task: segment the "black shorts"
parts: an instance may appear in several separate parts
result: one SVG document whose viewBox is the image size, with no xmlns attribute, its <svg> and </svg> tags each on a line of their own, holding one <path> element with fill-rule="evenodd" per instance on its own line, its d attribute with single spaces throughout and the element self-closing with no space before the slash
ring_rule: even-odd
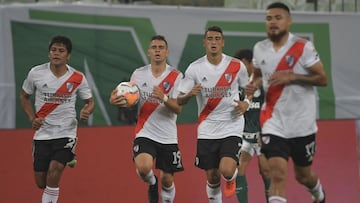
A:
<svg viewBox="0 0 360 203">
<path fill-rule="evenodd" d="M 137 138 L 136 137 L 133 143 L 133 156 L 134 158 L 141 153 L 147 153 L 151 155 L 156 161 L 156 168 L 161 170 L 164 172 L 168 173 L 172 173 L 182 171 L 184 170 L 184 167 L 183 167 L 181 154 L 177 144 L 165 144 L 159 143 L 147 138 L 141 137 Z"/>
<path fill-rule="evenodd" d="M 77 141 L 77 138 L 58 138 L 60 139 L 44 140 L 33 140 L 33 165 L 34 171 L 39 172 L 44 172 L 48 171 L 50 161 L 55 160 L 61 163 L 65 166 L 67 162 L 71 161 L 75 155 L 74 153 Z"/>
<path fill-rule="evenodd" d="M 197 153 L 195 161 L 195 164 L 198 168 L 206 170 L 211 169 L 218 169 L 220 162 L 221 158 L 226 157 L 230 157 L 234 159 L 239 164 L 239 155 L 241 147 L 241 138 L 236 136 L 227 137 L 222 139 L 197 139 Z"/>
<path fill-rule="evenodd" d="M 296 166 L 301 166 L 303 167 L 311 165 L 316 151 L 316 144 L 315 139 L 316 137 L 314 133 L 308 136 L 304 137 L 291 138 L 287 139 L 270 134 L 262 134 L 262 141 L 261 152 L 264 153 L 267 158 L 276 157 L 281 157 L 287 160 L 290 156 Z"/>
</svg>

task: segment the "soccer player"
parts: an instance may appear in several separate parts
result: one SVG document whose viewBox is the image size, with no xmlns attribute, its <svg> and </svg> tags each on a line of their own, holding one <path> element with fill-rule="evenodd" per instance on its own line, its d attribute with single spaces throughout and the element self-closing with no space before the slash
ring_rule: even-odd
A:
<svg viewBox="0 0 360 203">
<path fill-rule="evenodd" d="M 177 104 L 176 99 L 178 92 L 177 88 L 183 74 L 175 68 L 167 64 L 166 60 L 169 54 L 168 44 L 164 36 L 156 35 L 151 38 L 148 50 L 148 55 L 150 58 L 151 63 L 135 70 L 132 75 L 130 80 L 136 84 L 140 90 L 139 113 L 135 131 L 136 136 L 133 145 L 133 154 L 135 166 L 138 174 L 142 180 L 149 184 L 148 197 L 150 203 L 157 203 L 159 199 L 158 188 L 158 180 L 153 171 L 153 160 L 156 159 L 156 168 L 160 170 L 160 177 L 162 185 L 161 192 L 161 199 L 163 203 L 173 203 L 175 195 L 174 173 L 184 170 L 182 163 L 181 154 L 178 146 L 177 129 L 176 122 L 177 116 L 181 111 L 181 107 Z M 110 103 L 114 105 L 124 106 L 124 96 L 116 96 L 117 90 L 114 90 L 110 97 Z"/>
<path fill-rule="evenodd" d="M 254 94 L 248 111 L 244 113 L 245 120 L 245 124 L 244 131 L 242 135 L 242 143 L 240 155 L 240 161 L 238 169 L 238 175 L 236 179 L 236 191 L 237 197 L 240 203 L 248 203 L 248 187 L 247 180 L 245 175 L 246 169 L 252 158 L 255 154 L 258 159 L 259 174 L 260 172 L 265 188 L 265 195 L 268 200 L 268 191 L 270 186 L 269 167 L 266 158 L 260 151 L 261 148 L 260 143 L 260 123 L 259 119 L 260 115 L 260 110 L 263 104 L 264 100 L 264 92 L 263 88 L 258 88 Z M 250 79 L 251 80 L 254 68 L 252 62 L 253 54 L 252 50 L 248 49 L 240 49 L 235 53 L 234 57 L 240 59 L 245 65 L 247 69 Z M 245 89 L 240 90 L 240 99 L 245 98 Z"/>
<path fill-rule="evenodd" d="M 266 93 L 265 100 L 260 117 L 262 132 L 261 136 L 262 140 L 262 151 L 268 159 L 271 181 L 269 195 L 269 203 L 283 203 L 287 201 L 285 193 L 285 187 L 287 179 L 288 169 L 288 159 L 291 158 L 294 164 L 294 171 L 296 179 L 300 184 L 304 185 L 311 194 L 315 203 L 325 203 L 325 194 L 319 178 L 315 172 L 311 169 L 312 162 L 315 154 L 317 126 L 316 121 L 316 95 L 315 86 L 327 86 L 327 77 L 323 65 L 320 60 L 319 56 L 312 42 L 299 37 L 289 31 L 292 21 L 290 10 L 284 3 L 277 2 L 269 5 L 266 11 L 266 29 L 268 38 L 255 44 L 253 62 L 255 68 L 254 75 L 254 82 L 249 84 L 247 88 L 253 91 L 256 87 L 260 87 L 261 81 Z"/>
<path fill-rule="evenodd" d="M 80 120 L 87 120 L 94 109 L 94 104 L 92 95 L 86 79 L 84 75 L 67 64 L 70 58 L 72 47 L 72 42 L 68 37 L 62 36 L 56 36 L 51 39 L 48 55 L 50 62 L 36 66 L 31 69 L 23 83 L 22 90 L 20 94 L 20 101 L 23 109 L 32 125 L 32 129 L 36 130 L 33 139 L 33 166 L 36 185 L 43 190 L 42 203 L 56 203 L 59 195 L 59 184 L 64 170 L 68 162 L 74 162 L 74 153 L 77 140 L 77 128 L 78 122 L 76 116 L 75 103 L 78 95 L 85 103 L 80 112 Z M 30 99 L 32 94 L 35 94 L 35 113 Z"/>
<path fill-rule="evenodd" d="M 203 45 L 206 51 L 206 55 L 198 59 L 189 65 L 185 73 L 185 78 L 183 79 L 179 88 L 180 93 L 177 100 L 180 105 L 185 105 L 191 97 L 196 96 L 198 108 L 197 153 L 195 161 L 195 165 L 199 168 L 205 171 L 207 177 L 206 192 L 210 203 L 218 203 L 222 202 L 222 194 L 220 185 L 222 176 L 226 183 L 224 193 L 226 197 L 230 197 L 235 194 L 235 179 L 237 175 L 238 154 L 240 149 L 241 141 L 241 136 L 244 126 L 244 118 L 242 114 L 249 108 L 250 100 L 239 101 L 239 86 L 245 87 L 249 77 L 245 65 L 239 60 L 221 53 L 225 42 L 221 27 L 213 26 L 208 28 L 205 32 L 203 40 Z"/>
</svg>

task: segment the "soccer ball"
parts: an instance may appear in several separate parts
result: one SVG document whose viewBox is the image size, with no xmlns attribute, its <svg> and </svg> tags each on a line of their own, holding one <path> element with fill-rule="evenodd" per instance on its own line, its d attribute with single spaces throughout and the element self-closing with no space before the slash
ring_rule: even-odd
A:
<svg viewBox="0 0 360 203">
<path fill-rule="evenodd" d="M 140 93 L 138 88 L 135 83 L 129 82 L 122 82 L 116 87 L 117 91 L 117 96 L 124 96 L 126 100 L 126 105 L 124 106 L 130 107 L 136 105 L 139 100 L 140 96 Z"/>
</svg>

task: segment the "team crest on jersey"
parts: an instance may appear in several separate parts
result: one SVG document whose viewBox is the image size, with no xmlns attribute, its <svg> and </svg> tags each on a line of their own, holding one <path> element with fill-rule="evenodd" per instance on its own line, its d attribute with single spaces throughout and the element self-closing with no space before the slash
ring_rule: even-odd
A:
<svg viewBox="0 0 360 203">
<path fill-rule="evenodd" d="M 264 136 L 262 137 L 261 138 L 263 143 L 265 144 L 269 144 L 270 140 L 270 136 Z"/>
<path fill-rule="evenodd" d="M 165 81 L 164 83 L 163 81 L 163 86 L 165 91 L 168 92 L 169 91 L 171 87 L 169 86 L 171 86 L 170 83 Z"/>
<path fill-rule="evenodd" d="M 227 82 L 230 83 L 232 80 L 232 74 L 230 74 L 226 73 L 224 76 Z"/>
<path fill-rule="evenodd" d="M 74 83 L 70 82 L 68 82 L 66 83 L 66 87 L 69 93 L 70 92 L 71 92 L 74 86 Z"/>
<path fill-rule="evenodd" d="M 290 68 L 294 63 L 295 59 L 293 55 L 287 55 L 285 58 L 286 62 Z"/>
</svg>

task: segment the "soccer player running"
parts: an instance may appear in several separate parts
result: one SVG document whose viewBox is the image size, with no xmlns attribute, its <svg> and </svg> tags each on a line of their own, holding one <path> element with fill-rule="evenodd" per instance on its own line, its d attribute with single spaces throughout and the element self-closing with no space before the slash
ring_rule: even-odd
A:
<svg viewBox="0 0 360 203">
<path fill-rule="evenodd" d="M 134 71 L 130 80 L 138 86 L 141 94 L 140 99 L 138 120 L 135 129 L 136 136 L 133 145 L 133 154 L 136 170 L 141 179 L 149 184 L 148 197 L 150 203 L 157 203 L 159 199 L 158 188 L 158 180 L 153 171 L 153 160 L 156 159 L 156 168 L 160 170 L 160 177 L 162 186 L 161 193 L 161 199 L 163 203 L 173 203 L 175 195 L 174 172 L 184 171 L 181 158 L 181 154 L 178 147 L 177 128 L 176 123 L 177 115 L 181 112 L 181 108 L 176 101 L 178 85 L 183 75 L 175 68 L 167 64 L 166 60 L 169 54 L 168 44 L 164 36 L 156 35 L 151 38 L 148 50 L 148 55 L 150 58 L 151 63 Z M 110 97 L 110 104 L 123 106 L 125 97 L 121 96 L 116 96 L 116 90 L 114 90 Z"/>
<path fill-rule="evenodd" d="M 299 183 L 305 186 L 311 194 L 315 203 L 325 203 L 325 194 L 319 178 L 311 169 L 312 162 L 315 154 L 317 126 L 316 121 L 316 95 L 315 86 L 327 86 L 327 77 L 322 63 L 317 52 L 314 47 L 312 42 L 301 38 L 289 32 L 292 21 L 288 6 L 282 3 L 277 2 L 269 5 L 266 11 L 266 29 L 268 38 L 255 44 L 254 49 L 254 56 L 253 63 L 255 68 L 254 75 L 254 82 L 247 87 L 249 91 L 254 91 L 255 87 L 260 87 L 261 80 L 266 93 L 264 106 L 261 112 L 260 119 L 262 130 L 262 151 L 268 159 L 271 181 L 269 195 L 269 203 L 282 203 L 286 202 L 285 186 L 286 185 L 288 170 L 288 159 L 291 158 L 294 164 L 294 171 L 296 179 Z"/>
<path fill-rule="evenodd" d="M 207 181 L 206 188 L 207 197 L 210 203 L 222 203 L 222 194 L 220 185 L 222 176 L 226 183 L 224 193 L 226 197 L 230 197 L 235 194 L 235 179 L 237 175 L 238 154 L 241 146 L 241 136 L 244 126 L 244 119 L 243 114 L 249 106 L 250 102 L 247 98 L 245 101 L 239 101 L 239 86 L 245 87 L 249 78 L 245 65 L 239 60 L 221 53 L 225 42 L 221 27 L 213 26 L 208 28 L 205 32 L 203 40 L 203 45 L 206 51 L 206 55 L 198 59 L 189 65 L 185 73 L 185 77 L 179 87 L 180 93 L 177 100 L 180 105 L 185 105 L 191 97 L 196 96 L 198 108 L 197 151 L 195 165 L 206 172 Z"/>
<path fill-rule="evenodd" d="M 260 123 L 259 119 L 260 115 L 260 110 L 264 102 L 264 91 L 262 87 L 260 87 L 254 92 L 252 100 L 249 110 L 244 113 L 245 120 L 245 124 L 244 131 L 242 135 L 242 143 L 240 155 L 240 162 L 238 168 L 238 175 L 236 179 L 236 194 L 238 199 L 240 203 L 248 203 L 248 186 L 246 176 L 246 170 L 248 165 L 252 159 L 253 155 L 257 155 L 258 161 L 259 172 L 261 175 L 265 188 L 265 193 L 266 201 L 268 198 L 268 192 L 270 185 L 269 168 L 266 157 L 260 152 L 261 147 L 260 138 Z M 240 49 L 235 53 L 234 57 L 240 59 L 246 66 L 250 79 L 251 80 L 254 69 L 252 62 L 253 54 L 252 50 L 248 49 Z M 240 94 L 240 99 L 245 98 L 245 89 L 241 89 Z"/>
<path fill-rule="evenodd" d="M 78 122 L 76 118 L 75 102 L 78 95 L 85 103 L 80 112 L 80 120 L 87 120 L 94 109 L 94 104 L 92 95 L 86 79 L 84 75 L 67 64 L 70 58 L 72 47 L 72 42 L 68 37 L 62 36 L 56 36 L 51 39 L 48 55 L 50 62 L 33 67 L 29 72 L 23 83 L 22 90 L 20 94 L 20 102 L 23 109 L 32 125 L 32 129 L 36 130 L 33 139 L 33 165 L 35 181 L 36 185 L 43 190 L 42 203 L 56 203 L 59 195 L 59 183 L 67 163 L 74 160 L 74 153 L 77 140 L 77 128 Z M 35 93 L 35 114 L 31 101 L 31 95 Z"/>
</svg>

